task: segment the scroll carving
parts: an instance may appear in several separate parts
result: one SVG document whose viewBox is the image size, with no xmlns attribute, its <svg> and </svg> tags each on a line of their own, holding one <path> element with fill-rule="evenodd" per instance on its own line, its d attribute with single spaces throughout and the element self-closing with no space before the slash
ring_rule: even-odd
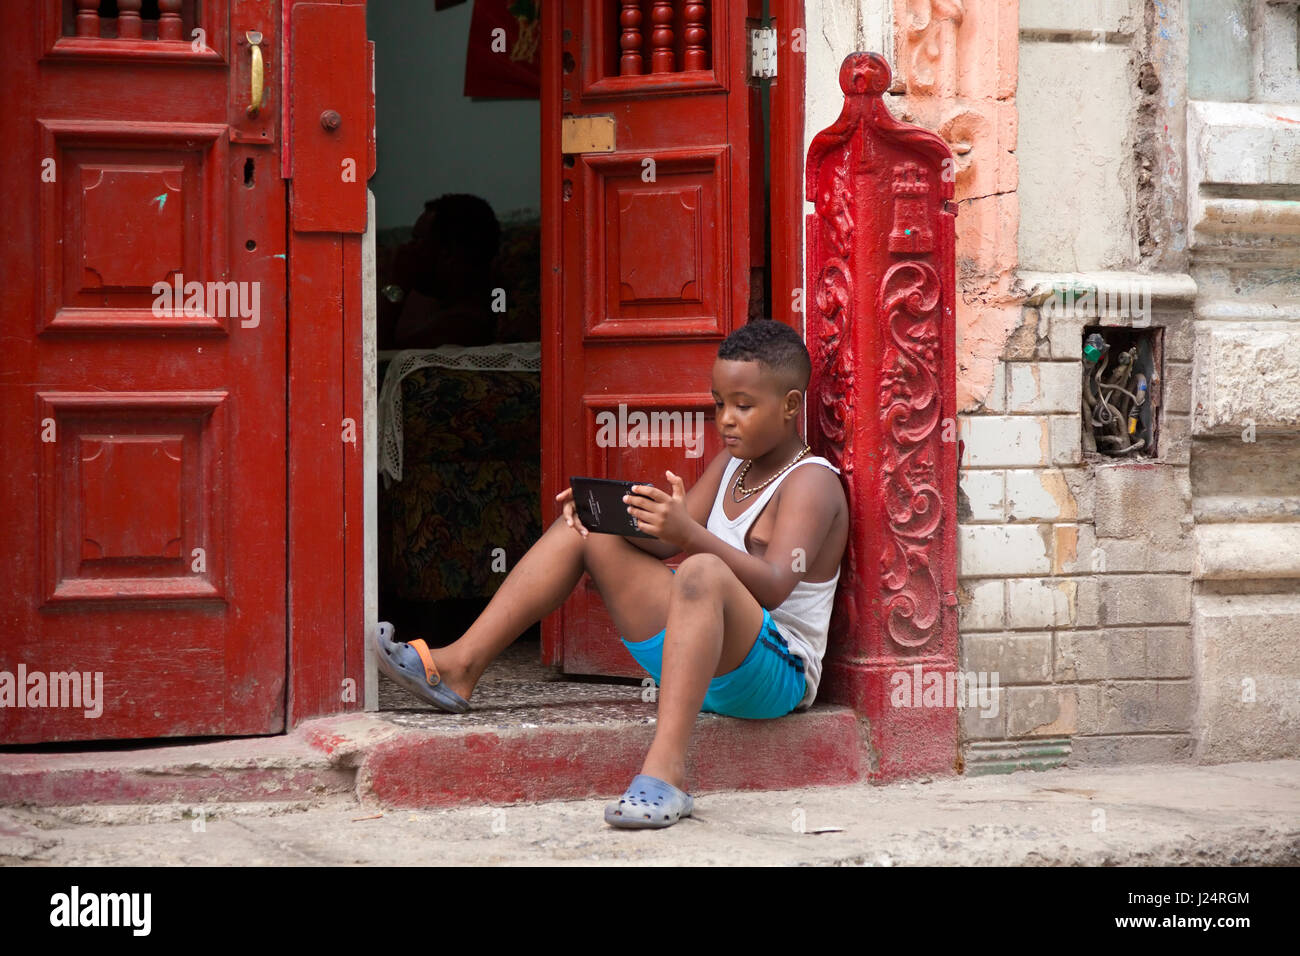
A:
<svg viewBox="0 0 1300 956">
<path fill-rule="evenodd" d="M 813 302 L 822 321 L 815 346 L 821 372 L 825 377 L 817 408 L 822 434 L 830 444 L 825 456 L 844 472 L 852 473 L 853 459 L 846 446 L 851 442 L 853 374 L 854 363 L 851 336 L 853 297 L 853 276 L 849 262 L 854 228 L 849 179 L 850 151 L 846 148 L 832 169 L 829 188 L 818 197 L 817 213 L 827 225 L 828 236 L 835 252 L 822 269 L 816 281 Z"/>
<path fill-rule="evenodd" d="M 896 264 L 887 272 L 880 289 L 880 310 L 888 338 L 882 358 L 880 397 L 882 436 L 880 478 L 889 531 L 880 556 L 881 583 L 887 592 L 884 604 L 888 637 L 902 647 L 918 647 L 930 640 L 940 612 L 940 583 L 935 559 L 935 535 L 942 521 L 942 501 L 937 472 L 942 396 L 936 371 L 940 357 L 939 308 L 941 287 L 934 269 L 924 262 L 908 261 Z"/>
</svg>

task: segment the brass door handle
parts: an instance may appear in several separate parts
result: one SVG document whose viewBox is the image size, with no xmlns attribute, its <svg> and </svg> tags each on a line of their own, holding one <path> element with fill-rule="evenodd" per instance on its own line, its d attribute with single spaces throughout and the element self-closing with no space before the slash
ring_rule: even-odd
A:
<svg viewBox="0 0 1300 956">
<path fill-rule="evenodd" d="M 248 115 L 253 116 L 264 104 L 264 69 L 263 56 L 260 47 L 263 37 L 259 31 L 248 31 L 245 36 L 250 45 L 251 53 L 250 88 L 250 104 L 247 109 Z"/>
</svg>

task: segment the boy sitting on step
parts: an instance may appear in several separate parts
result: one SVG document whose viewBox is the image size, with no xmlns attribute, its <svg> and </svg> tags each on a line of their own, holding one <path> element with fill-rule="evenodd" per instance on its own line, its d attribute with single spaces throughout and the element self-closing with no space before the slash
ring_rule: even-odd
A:
<svg viewBox="0 0 1300 956">
<path fill-rule="evenodd" d="M 464 713 L 476 682 L 493 659 L 531 625 L 564 603 L 585 572 L 590 574 L 630 653 L 660 685 L 655 737 L 642 766 L 621 800 L 606 807 L 605 822 L 618 827 L 665 827 L 692 813 L 693 800 L 685 791 L 685 758 L 696 716 L 701 710 L 743 718 L 775 718 L 812 704 L 819 684 L 831 610 L 848 533 L 848 507 L 836 467 L 814 455 L 797 432 L 811 369 L 809 355 L 798 332 L 775 320 L 756 320 L 736 330 L 720 344 L 711 379 L 717 424 L 724 446 L 688 493 L 680 476 L 665 472 L 672 491 L 637 484 L 624 500 L 648 538 L 589 533 L 576 515 L 571 488 L 556 496 L 563 512 L 520 560 L 472 626 L 450 646 L 430 650 L 424 641 L 395 642 L 390 624 L 380 624 L 375 642 L 380 669 L 407 689 L 444 710 Z M 685 554 L 675 572 L 662 561 Z"/>
</svg>

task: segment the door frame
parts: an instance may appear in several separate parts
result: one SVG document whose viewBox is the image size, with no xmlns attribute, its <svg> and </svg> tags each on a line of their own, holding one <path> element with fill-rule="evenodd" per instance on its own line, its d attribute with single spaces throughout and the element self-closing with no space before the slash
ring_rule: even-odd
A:
<svg viewBox="0 0 1300 956">
<path fill-rule="evenodd" d="M 361 709 L 376 694 L 373 663 L 367 680 L 366 633 L 378 603 L 374 563 L 375 505 L 368 500 L 375 490 L 375 384 L 373 206 L 368 198 L 367 232 L 299 232 L 293 228 L 293 151 L 307 145 L 292 141 L 293 61 L 292 38 L 293 8 L 322 0 L 281 0 L 283 176 L 289 180 L 287 389 L 288 627 L 286 730 L 290 730 L 305 719 Z M 364 124 L 367 156 L 357 157 L 359 188 L 370 197 L 366 184 L 376 170 L 374 123 L 374 46 L 363 27 L 356 41 L 365 45 L 369 88 L 362 108 L 353 99 L 339 105 L 345 127 Z M 339 7 L 365 7 L 367 0 L 333 0 Z M 347 441 L 349 420 L 355 440 Z"/>
<path fill-rule="evenodd" d="M 377 621 L 375 433 L 374 215 L 372 195 L 366 234 L 289 232 L 288 321 L 288 672 L 287 729 L 311 717 L 377 706 L 376 671 L 364 639 Z M 805 30 L 805 0 L 771 0 L 770 14 L 778 30 L 778 76 L 770 88 L 771 185 L 770 202 L 772 315 L 804 333 L 804 315 L 794 309 L 793 289 L 803 289 L 803 200 L 806 49 L 792 51 L 794 30 Z M 541 168 L 543 342 L 554 338 L 562 305 L 561 274 L 560 164 L 545 164 L 539 152 Z M 541 150 L 560 151 L 561 34 L 554 17 L 541 18 Z M 282 0 L 284 172 L 289 173 L 293 144 L 286 140 L 290 122 L 291 19 L 294 6 L 311 0 Z M 358 440 L 349 446 L 321 422 L 315 410 L 332 406 L 357 423 Z M 564 374 L 559 349 L 542 349 L 543 402 L 560 403 L 560 391 L 545 386 Z M 558 616 L 550 615 L 542 623 L 542 663 L 559 664 Z M 371 153 L 366 180 L 375 172 L 373 46 L 367 39 L 371 83 L 368 125 Z M 543 474 L 560 474 L 560 444 L 543 434 Z M 558 488 L 542 487 L 543 518 Z M 336 0 L 342 5 L 365 5 L 366 0 Z M 542 417 L 560 420 L 558 406 Z"/>
<path fill-rule="evenodd" d="M 769 90 L 771 154 L 770 217 L 770 280 L 772 317 L 786 322 L 805 335 L 805 307 L 797 313 L 794 309 L 793 290 L 802 289 L 805 304 L 808 293 L 804 285 L 803 260 L 806 75 L 807 49 L 804 0 L 769 0 L 771 15 L 776 25 L 778 40 L 778 73 Z M 796 29 L 803 41 L 799 51 L 791 50 Z"/>
</svg>

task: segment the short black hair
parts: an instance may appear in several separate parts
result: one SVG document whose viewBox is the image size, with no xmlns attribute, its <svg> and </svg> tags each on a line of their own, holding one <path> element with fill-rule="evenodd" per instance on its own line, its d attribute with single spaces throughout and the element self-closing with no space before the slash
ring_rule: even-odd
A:
<svg viewBox="0 0 1300 956">
<path fill-rule="evenodd" d="M 435 239 L 444 248 L 455 248 L 463 250 L 470 263 L 476 266 L 487 266 L 499 253 L 501 230 L 499 222 L 490 204 L 480 196 L 464 193 L 448 193 L 425 202 L 424 212 L 413 227 L 413 239 L 427 243 Z"/>
<path fill-rule="evenodd" d="M 734 361 L 757 361 L 773 371 L 781 383 L 783 392 L 791 389 L 806 390 L 810 379 L 811 365 L 810 355 L 799 333 L 785 323 L 771 319 L 755 319 L 733 331 L 719 346 L 717 358 Z"/>
</svg>

